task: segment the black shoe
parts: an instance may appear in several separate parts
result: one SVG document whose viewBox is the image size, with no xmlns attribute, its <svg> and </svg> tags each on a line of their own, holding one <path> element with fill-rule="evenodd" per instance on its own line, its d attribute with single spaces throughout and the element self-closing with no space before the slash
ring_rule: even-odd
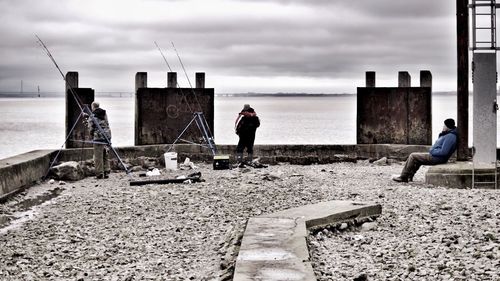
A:
<svg viewBox="0 0 500 281">
<path fill-rule="evenodd" d="M 110 172 L 108 171 L 106 172 L 104 172 L 104 179 L 110 178 L 109 177 Z"/>
<path fill-rule="evenodd" d="M 105 178 L 105 175 L 104 174 L 100 174 L 96 176 L 95 175 L 95 179 L 101 179 Z"/>
<path fill-rule="evenodd" d="M 406 177 L 400 176 L 396 176 L 398 177 L 393 177 L 392 180 L 398 182 L 403 182 L 407 183 L 408 182 L 408 178 Z"/>
<path fill-rule="evenodd" d="M 246 166 L 244 162 L 242 162 L 238 164 L 238 168 L 245 168 Z"/>
</svg>

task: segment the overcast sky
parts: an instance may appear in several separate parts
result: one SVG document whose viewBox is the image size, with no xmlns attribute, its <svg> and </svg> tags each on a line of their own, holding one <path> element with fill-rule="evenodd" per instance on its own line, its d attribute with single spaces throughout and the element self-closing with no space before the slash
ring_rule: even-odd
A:
<svg viewBox="0 0 500 281">
<path fill-rule="evenodd" d="M 43 39 L 64 72 L 77 70 L 80 75 L 80 87 L 90 87 L 98 91 L 134 91 L 135 72 L 148 71 L 148 87 L 165 87 L 167 67 L 153 42 L 158 42 L 173 69 L 178 72 L 179 84 L 183 87 L 189 87 L 170 42 L 174 42 L 193 84 L 195 72 L 206 72 L 206 87 L 215 88 L 216 93 L 255 92 L 355 93 L 358 86 L 364 86 L 365 70 L 377 71 L 377 86 L 397 86 L 397 71 L 410 71 L 414 87 L 419 85 L 419 70 L 432 71 L 435 91 L 450 91 L 456 89 L 456 45 L 455 0 L 192 0 L 122 0 L 118 1 L 92 0 L 67 0 L 63 1 L 43 0 L 0 0 L 0 91 L 19 91 L 22 79 L 25 91 L 36 91 L 38 84 L 42 91 L 64 91 L 64 82 L 41 48 L 36 44 L 35 33 Z"/>
</svg>

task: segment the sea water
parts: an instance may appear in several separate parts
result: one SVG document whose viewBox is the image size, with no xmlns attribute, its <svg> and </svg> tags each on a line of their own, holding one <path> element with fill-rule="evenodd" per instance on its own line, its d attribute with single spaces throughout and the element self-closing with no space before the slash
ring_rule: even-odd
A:
<svg viewBox="0 0 500 281">
<path fill-rule="evenodd" d="M 256 111 L 261 121 L 261 125 L 256 134 L 256 144 L 356 144 L 356 95 L 307 96 L 253 97 L 215 96 L 215 121 L 214 136 L 217 144 L 237 144 L 238 138 L 234 131 L 234 123 L 244 104 L 250 104 Z M 40 98 L 0 98 L 0 159 L 37 149 L 58 149 L 63 146 L 65 139 L 65 101 L 63 97 Z M 96 99 L 107 112 L 113 135 L 113 146 L 132 146 L 134 142 L 134 97 L 100 97 L 96 94 Z M 456 95 L 434 95 L 432 99 L 433 140 L 438 135 L 446 118 L 456 118 Z M 469 129 L 472 133 L 472 122 L 469 122 Z M 469 136 L 470 145 L 473 141 Z M 470 120 L 472 115 L 470 110 Z"/>
</svg>

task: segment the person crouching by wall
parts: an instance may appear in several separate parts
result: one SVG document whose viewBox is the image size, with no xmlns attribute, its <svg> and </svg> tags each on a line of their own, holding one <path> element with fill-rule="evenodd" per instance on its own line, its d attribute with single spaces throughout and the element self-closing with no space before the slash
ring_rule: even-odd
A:
<svg viewBox="0 0 500 281">
<path fill-rule="evenodd" d="M 93 153 L 95 169 L 95 176 L 97 179 L 108 178 L 110 173 L 109 156 L 109 149 L 108 144 L 110 144 L 111 138 L 111 132 L 108 121 L 107 115 L 105 110 L 100 107 L 98 102 L 93 102 L 91 105 L 92 113 L 94 118 L 88 122 L 88 126 L 90 130 L 90 133 L 93 138 Z"/>
<path fill-rule="evenodd" d="M 456 151 L 458 137 L 454 119 L 446 119 L 444 122 L 444 127 L 437 140 L 428 153 L 411 153 L 408 158 L 400 176 L 391 178 L 397 182 L 405 182 L 412 181 L 414 175 L 420 167 L 422 165 L 436 165 L 446 163 L 451 156 Z"/>
<path fill-rule="evenodd" d="M 236 133 L 239 137 L 239 141 L 236 149 L 237 161 L 240 167 L 244 167 L 243 154 L 246 147 L 246 150 L 248 155 L 247 160 L 248 163 L 251 163 L 253 159 L 253 150 L 255 138 L 256 131 L 260 124 L 260 120 L 255 111 L 249 104 L 245 104 L 243 109 L 238 115 L 238 117 L 235 123 L 235 127 Z"/>
</svg>

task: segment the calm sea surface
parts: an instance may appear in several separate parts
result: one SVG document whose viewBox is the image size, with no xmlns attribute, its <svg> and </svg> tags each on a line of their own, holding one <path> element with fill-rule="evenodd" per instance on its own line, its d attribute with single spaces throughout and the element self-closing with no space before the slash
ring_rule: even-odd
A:
<svg viewBox="0 0 500 281">
<path fill-rule="evenodd" d="M 238 112 L 242 109 L 244 103 L 248 103 L 256 110 L 261 120 L 261 127 L 257 130 L 256 144 L 356 144 L 356 95 L 350 96 L 306 97 L 215 97 L 215 139 L 217 144 L 236 144 L 238 139 L 234 132 L 234 122 Z M 64 98 L 0 98 L 0 159 L 37 149 L 58 149 L 63 145 L 65 138 L 64 127 L 65 109 Z M 113 135 L 113 146 L 128 146 L 133 145 L 134 133 L 134 99 L 130 97 L 118 98 L 96 96 L 103 108 L 107 110 Z M 439 96 L 435 95 L 433 99 L 432 113 L 433 119 L 433 140 L 441 130 L 443 120 L 447 118 L 456 118 L 456 96 Z"/>
</svg>

